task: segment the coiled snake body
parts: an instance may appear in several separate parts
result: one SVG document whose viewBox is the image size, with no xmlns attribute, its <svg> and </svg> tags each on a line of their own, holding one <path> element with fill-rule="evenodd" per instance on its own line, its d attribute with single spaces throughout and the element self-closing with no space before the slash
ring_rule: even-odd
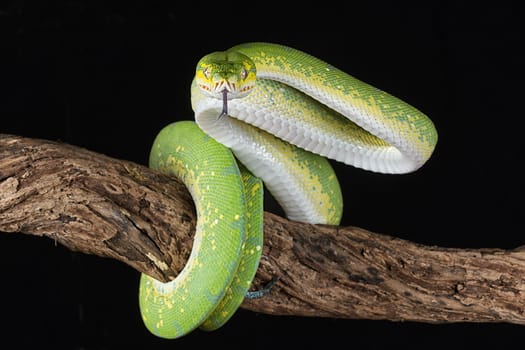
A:
<svg viewBox="0 0 525 350">
<path fill-rule="evenodd" d="M 255 274 L 262 250 L 263 190 L 261 179 L 291 220 L 338 225 L 342 214 L 342 198 L 337 178 L 326 158 L 376 172 L 391 173 L 406 173 L 418 169 L 430 158 L 437 141 L 437 133 L 431 120 L 414 107 L 341 71 L 327 63 L 305 53 L 285 46 L 267 43 L 249 43 L 207 55 L 199 61 L 191 90 L 191 98 L 196 122 L 179 122 L 168 125 L 157 136 L 150 153 L 150 166 L 180 177 L 189 189 L 195 203 L 198 219 L 192 252 L 185 267 L 173 282 L 163 283 L 145 275 L 141 277 L 139 299 L 142 316 L 146 326 L 152 333 L 165 338 L 179 337 L 198 327 L 208 330 L 219 328 L 232 316 L 242 301 Z"/>
</svg>

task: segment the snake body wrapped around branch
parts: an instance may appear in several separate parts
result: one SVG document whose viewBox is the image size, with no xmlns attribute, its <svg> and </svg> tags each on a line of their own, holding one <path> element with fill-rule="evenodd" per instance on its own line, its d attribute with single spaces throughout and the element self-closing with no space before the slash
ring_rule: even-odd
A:
<svg viewBox="0 0 525 350">
<path fill-rule="evenodd" d="M 191 88 L 191 98 L 196 122 L 179 122 L 168 125 L 158 135 L 151 150 L 150 166 L 180 177 L 189 189 L 196 206 L 198 221 L 192 252 L 182 272 L 172 282 L 162 283 L 146 275 L 141 276 L 139 300 L 143 319 L 147 328 L 156 335 L 167 338 L 177 338 L 199 327 L 208 330 L 217 329 L 233 315 L 245 296 L 257 269 L 262 249 L 263 182 L 282 207 L 288 219 L 316 224 L 339 224 L 343 210 L 342 197 L 337 178 L 327 158 L 372 171 L 386 173 L 405 173 L 415 171 L 429 159 L 437 142 L 437 133 L 431 120 L 414 107 L 383 91 L 371 86 L 308 54 L 285 46 L 267 43 L 249 43 L 207 55 L 199 61 Z"/>
</svg>

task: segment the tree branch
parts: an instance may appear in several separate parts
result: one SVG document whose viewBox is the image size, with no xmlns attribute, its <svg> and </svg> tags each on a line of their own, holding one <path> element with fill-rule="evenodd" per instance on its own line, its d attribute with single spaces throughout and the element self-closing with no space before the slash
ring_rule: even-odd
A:
<svg viewBox="0 0 525 350">
<path fill-rule="evenodd" d="M 355 227 L 337 227 L 293 222 L 265 212 L 265 241 L 261 263 L 254 282 L 255 288 L 259 288 L 275 276 L 281 278 L 265 298 L 246 300 L 242 306 L 247 309 L 271 314 L 414 321 L 435 323 L 450 322 L 506 322 L 525 325 L 525 249 L 504 250 L 496 249 L 454 249 L 425 246 Z M 72 250 L 117 259 L 140 271 L 164 281 L 174 278 L 184 265 L 190 253 L 196 218 L 192 201 L 185 187 L 175 179 L 134 163 L 115 159 L 66 144 L 0 134 L 0 231 L 19 232 L 50 237 Z"/>
</svg>

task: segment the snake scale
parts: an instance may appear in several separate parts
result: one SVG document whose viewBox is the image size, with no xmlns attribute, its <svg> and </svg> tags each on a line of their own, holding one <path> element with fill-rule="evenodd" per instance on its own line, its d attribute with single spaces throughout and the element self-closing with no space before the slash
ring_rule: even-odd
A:
<svg viewBox="0 0 525 350">
<path fill-rule="evenodd" d="M 144 324 L 153 334 L 166 338 L 178 338 L 197 328 L 212 330 L 219 328 L 233 315 L 247 293 L 258 266 L 263 244 L 263 183 L 277 200 L 290 220 L 337 225 L 342 217 L 342 197 L 337 178 L 327 158 L 375 172 L 390 173 L 405 173 L 417 170 L 430 158 L 437 141 L 437 133 L 431 120 L 419 110 L 391 95 L 351 76 L 325 62 L 299 50 L 273 43 L 246 43 L 222 52 L 215 52 L 205 56 L 198 62 L 191 88 L 191 100 L 196 120 L 172 123 L 161 130 L 154 141 L 150 155 L 150 166 L 180 178 L 189 189 L 197 210 L 197 225 L 192 251 L 184 268 L 174 281 L 163 283 L 143 274 L 140 281 L 139 303 Z"/>
</svg>

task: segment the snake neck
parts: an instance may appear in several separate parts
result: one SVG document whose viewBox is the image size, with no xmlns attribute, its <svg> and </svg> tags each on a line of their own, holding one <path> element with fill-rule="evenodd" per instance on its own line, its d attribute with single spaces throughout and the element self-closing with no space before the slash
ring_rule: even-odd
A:
<svg viewBox="0 0 525 350">
<path fill-rule="evenodd" d="M 262 179 L 266 187 L 281 206 L 286 216 L 290 220 L 313 223 L 339 224 L 342 213 L 342 197 L 337 179 L 328 161 L 324 158 L 306 151 L 280 139 L 261 129 L 230 116 L 239 112 L 239 100 L 228 100 L 228 107 L 229 115 L 218 117 L 221 110 L 221 100 L 200 95 L 197 89 L 192 96 L 196 122 L 205 133 L 232 150 L 236 157 L 251 173 Z"/>
</svg>

